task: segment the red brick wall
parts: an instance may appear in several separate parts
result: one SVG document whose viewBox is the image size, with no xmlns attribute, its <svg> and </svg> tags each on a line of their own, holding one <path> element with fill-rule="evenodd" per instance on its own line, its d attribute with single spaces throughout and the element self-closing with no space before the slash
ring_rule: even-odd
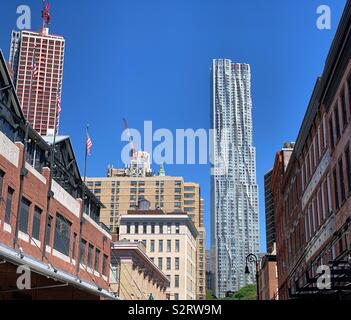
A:
<svg viewBox="0 0 351 320">
<path fill-rule="evenodd" d="M 0 169 L 5 173 L 2 191 L 2 200 L 0 204 L 0 242 L 8 246 L 17 249 L 21 247 L 25 254 L 52 265 L 57 268 L 75 275 L 76 268 L 72 260 L 78 261 L 79 240 L 80 232 L 80 219 L 54 198 L 52 198 L 50 205 L 50 213 L 52 216 L 50 247 L 53 248 L 56 214 L 59 213 L 72 223 L 71 228 L 69 255 L 70 262 L 68 262 L 50 253 L 45 252 L 46 257 L 42 259 L 42 252 L 44 245 L 44 237 L 46 221 L 48 187 L 48 183 L 45 184 L 36 177 L 29 171 L 24 179 L 23 188 L 23 197 L 31 202 L 28 227 L 28 234 L 32 235 L 32 227 L 34 211 L 35 206 L 39 207 L 42 211 L 40 227 L 40 235 L 41 247 L 32 244 L 30 238 L 29 242 L 19 239 L 17 245 L 14 245 L 14 239 L 20 187 L 20 169 L 22 165 L 23 145 L 19 143 L 17 145 L 20 150 L 20 162 L 18 168 L 11 164 L 7 159 L 0 155 Z M 82 227 L 82 236 L 88 243 L 94 246 L 92 262 L 94 268 L 95 248 L 100 249 L 99 271 L 99 275 L 95 275 L 80 268 L 79 275 L 80 278 L 89 282 L 95 283 L 103 289 L 108 289 L 109 284 L 110 246 L 111 241 L 101 231 L 88 221 L 84 220 Z M 12 203 L 10 225 L 13 233 L 9 233 L 4 230 L 5 208 L 8 186 L 15 190 Z M 103 254 L 108 257 L 107 266 L 107 280 L 104 280 L 101 275 Z M 76 248 L 75 249 L 76 257 L 72 257 L 73 233 L 77 234 Z M 44 168 L 42 174 L 48 182 L 49 174 L 49 168 Z M 87 249 L 85 255 L 85 261 L 87 261 Z"/>
</svg>

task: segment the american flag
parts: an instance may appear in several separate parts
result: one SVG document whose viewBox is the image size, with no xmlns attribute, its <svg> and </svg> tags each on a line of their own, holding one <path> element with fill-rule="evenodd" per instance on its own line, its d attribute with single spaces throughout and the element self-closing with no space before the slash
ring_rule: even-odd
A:
<svg viewBox="0 0 351 320">
<path fill-rule="evenodd" d="M 59 116 L 61 112 L 61 100 L 60 96 L 57 96 L 57 116 Z"/>
<path fill-rule="evenodd" d="M 93 145 L 92 142 L 91 138 L 90 138 L 88 133 L 87 132 L 86 139 L 86 146 L 87 154 L 90 155 L 90 152 Z"/>
</svg>

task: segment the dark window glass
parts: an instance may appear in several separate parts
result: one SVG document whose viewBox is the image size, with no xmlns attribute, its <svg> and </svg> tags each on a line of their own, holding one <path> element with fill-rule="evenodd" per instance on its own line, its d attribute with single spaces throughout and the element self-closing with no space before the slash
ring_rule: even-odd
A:
<svg viewBox="0 0 351 320">
<path fill-rule="evenodd" d="M 96 249 L 95 255 L 95 259 L 94 266 L 95 271 L 99 271 L 99 267 L 100 255 L 100 250 Z"/>
<path fill-rule="evenodd" d="M 80 248 L 80 255 L 79 260 L 81 264 L 85 264 L 85 253 L 87 242 L 83 239 L 81 239 Z"/>
<path fill-rule="evenodd" d="M 36 207 L 35 208 L 33 218 L 32 236 L 35 239 L 39 240 L 40 238 L 40 227 L 42 211 L 40 208 Z"/>
<path fill-rule="evenodd" d="M 109 256 L 104 255 L 103 258 L 103 263 L 102 274 L 106 276 L 107 274 L 108 257 Z"/>
<path fill-rule="evenodd" d="M 11 213 L 12 207 L 12 202 L 14 191 L 13 189 L 9 188 L 8 189 L 6 201 L 5 218 L 5 223 L 10 224 Z"/>
<path fill-rule="evenodd" d="M 340 192 L 341 200 L 342 204 L 344 202 L 346 198 L 345 191 L 344 175 L 343 173 L 344 169 L 343 168 L 343 158 L 341 157 L 339 161 L 339 172 L 340 188 Z"/>
<path fill-rule="evenodd" d="M 70 239 L 71 235 L 71 222 L 70 222 L 60 214 L 57 214 L 56 219 L 55 229 L 54 242 L 54 249 L 55 249 L 63 254 L 67 256 L 69 256 Z"/>
<path fill-rule="evenodd" d="M 336 210 L 340 209 L 339 208 L 339 194 L 338 190 L 337 175 L 336 169 L 335 168 L 333 172 L 334 188 L 335 204 Z"/>
<path fill-rule="evenodd" d="M 28 223 L 30 206 L 30 202 L 24 198 L 23 197 L 21 201 L 20 214 L 19 229 L 21 232 L 28 233 Z"/>
<path fill-rule="evenodd" d="M 343 126 L 344 129 L 348 123 L 347 113 L 346 104 L 346 92 L 344 91 L 342 96 L 341 99 L 342 116 Z"/>
<path fill-rule="evenodd" d="M 338 105 L 336 105 L 334 110 L 335 122 L 336 135 L 337 141 L 340 139 L 341 134 L 340 127 L 340 123 L 339 114 Z"/>
<path fill-rule="evenodd" d="M 334 140 L 334 136 L 333 123 L 332 116 L 331 119 L 329 121 L 330 138 L 330 140 L 331 148 L 334 149 L 335 144 Z M 307 175 L 308 177 L 308 174 Z"/>
<path fill-rule="evenodd" d="M 346 164 L 347 173 L 348 183 L 348 191 L 351 192 L 351 164 L 350 151 L 349 147 L 348 147 L 345 152 Z"/>
<path fill-rule="evenodd" d="M 92 268 L 92 260 L 94 248 L 93 245 L 89 244 L 88 249 L 88 257 L 87 264 L 89 268 Z"/>
<path fill-rule="evenodd" d="M 48 218 L 46 231 L 45 238 L 45 245 L 46 245 L 50 246 L 50 242 L 52 222 L 53 218 L 54 217 L 50 216 Z"/>
</svg>

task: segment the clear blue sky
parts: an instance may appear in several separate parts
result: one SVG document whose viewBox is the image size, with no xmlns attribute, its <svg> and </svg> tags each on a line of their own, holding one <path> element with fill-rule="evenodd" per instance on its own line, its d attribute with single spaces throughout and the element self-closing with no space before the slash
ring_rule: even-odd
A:
<svg viewBox="0 0 351 320">
<path fill-rule="evenodd" d="M 251 64 L 253 93 L 254 142 L 257 149 L 257 176 L 260 192 L 261 250 L 265 252 L 265 240 L 263 174 L 272 167 L 275 154 L 285 141 L 295 140 L 317 76 L 322 72 L 324 63 L 346 0 L 292 0 L 288 1 L 274 0 L 126 0 L 84 1 L 52 0 L 52 18 L 51 33 L 63 35 L 66 39 L 61 125 L 60 132 L 71 136 L 79 164 L 83 167 L 85 137 L 84 133 L 87 122 L 91 125 L 91 136 L 94 144 L 87 171 L 90 176 L 104 176 L 108 164 L 121 165 L 120 152 L 124 144 L 120 140 L 123 117 L 127 118 L 130 126 L 142 130 L 144 120 L 152 120 L 154 129 L 167 128 L 171 130 L 187 128 L 210 128 L 210 66 L 213 58 L 226 58 Z M 10 31 L 16 28 L 16 9 L 18 5 L 27 4 L 32 8 L 32 29 L 37 30 L 40 25 L 41 0 L 7 0 L 1 2 L 0 35 L 0 47 L 8 59 Z M 205 203 L 205 218 L 209 247 L 210 225 L 210 166 L 197 165 L 191 166 L 174 165 L 165 167 L 168 175 L 182 175 L 186 180 L 200 182 Z M 330 5 L 332 15 L 332 30 L 323 32 L 316 27 L 316 8 L 322 4 Z"/>
</svg>

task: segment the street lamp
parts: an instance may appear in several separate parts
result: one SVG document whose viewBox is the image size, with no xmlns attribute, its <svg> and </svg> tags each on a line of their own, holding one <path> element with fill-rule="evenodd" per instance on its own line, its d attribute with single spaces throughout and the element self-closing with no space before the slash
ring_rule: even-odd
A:
<svg viewBox="0 0 351 320">
<path fill-rule="evenodd" d="M 254 254 L 249 254 L 246 258 L 245 274 L 250 274 L 250 269 L 249 271 L 248 263 L 252 263 L 255 262 L 256 270 L 256 280 L 257 296 L 257 300 L 259 300 L 259 284 L 258 267 L 258 259 L 256 255 Z"/>
</svg>

